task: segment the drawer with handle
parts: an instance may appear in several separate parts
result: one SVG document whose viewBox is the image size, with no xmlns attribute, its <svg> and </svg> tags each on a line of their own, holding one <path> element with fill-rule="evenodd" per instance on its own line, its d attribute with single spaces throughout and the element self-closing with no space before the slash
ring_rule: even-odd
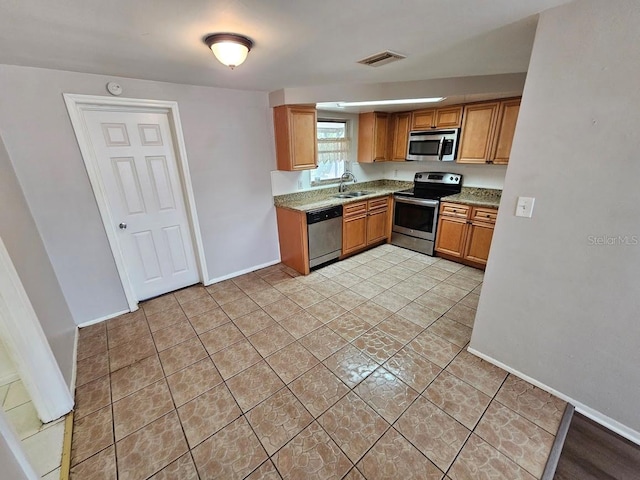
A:
<svg viewBox="0 0 640 480">
<path fill-rule="evenodd" d="M 441 215 L 446 216 L 461 218 L 467 218 L 471 207 L 465 205 L 448 203 L 445 202 L 441 204 L 440 211 Z"/>
<path fill-rule="evenodd" d="M 479 208 L 477 207 L 473 209 L 471 217 L 471 221 L 478 222 L 495 223 L 497 216 L 497 210 L 493 209 L 485 208 Z"/>
<path fill-rule="evenodd" d="M 343 205 L 343 217 L 350 217 L 359 215 L 366 214 L 367 210 L 367 201 L 354 203 L 348 204 Z"/>
<path fill-rule="evenodd" d="M 368 211 L 375 210 L 384 209 L 388 208 L 388 197 L 382 197 L 384 198 L 379 198 L 373 199 L 368 201 Z"/>
</svg>

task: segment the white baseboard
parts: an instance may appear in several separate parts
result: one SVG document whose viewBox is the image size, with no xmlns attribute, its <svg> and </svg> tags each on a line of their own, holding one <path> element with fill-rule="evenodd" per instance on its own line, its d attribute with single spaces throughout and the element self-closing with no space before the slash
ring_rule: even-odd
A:
<svg viewBox="0 0 640 480">
<path fill-rule="evenodd" d="M 280 263 L 280 259 L 272 261 L 259 265 L 254 266 L 249 268 L 234 272 L 230 274 L 208 280 L 204 285 L 207 286 L 226 280 L 248 273 Z"/>
<path fill-rule="evenodd" d="M 77 327 L 80 328 L 87 327 L 95 324 L 100 323 L 105 321 L 119 316 L 130 312 L 130 310 L 125 310 L 111 314 L 95 319 L 78 324 Z"/>
<path fill-rule="evenodd" d="M 70 383 L 70 388 L 71 396 L 75 399 L 75 393 L 77 378 L 77 357 L 78 349 L 79 329 L 77 326 L 75 330 L 74 340 L 74 344 L 72 360 L 73 362 L 71 378 Z"/>
<path fill-rule="evenodd" d="M 531 377 L 508 366 L 501 362 L 470 347 L 467 350 L 471 353 L 504 370 L 565 401 L 573 405 L 576 411 L 634 443 L 640 445 L 640 432 L 634 430 L 590 407 L 542 383 Z"/>
</svg>

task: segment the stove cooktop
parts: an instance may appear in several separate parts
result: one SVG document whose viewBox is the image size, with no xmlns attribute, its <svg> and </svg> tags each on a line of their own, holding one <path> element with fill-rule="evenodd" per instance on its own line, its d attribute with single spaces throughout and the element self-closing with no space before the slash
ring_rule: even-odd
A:
<svg viewBox="0 0 640 480">
<path fill-rule="evenodd" d="M 438 200 L 446 196 L 451 195 L 459 192 L 448 192 L 424 191 L 419 190 L 417 191 L 413 188 L 396 192 L 395 195 L 400 196 L 406 197 L 410 197 L 434 200 Z"/>
<path fill-rule="evenodd" d="M 438 200 L 443 197 L 461 192 L 462 184 L 462 175 L 453 173 L 433 172 L 417 172 L 414 177 L 414 188 L 403 190 L 395 193 L 396 195 L 426 199 Z"/>
</svg>

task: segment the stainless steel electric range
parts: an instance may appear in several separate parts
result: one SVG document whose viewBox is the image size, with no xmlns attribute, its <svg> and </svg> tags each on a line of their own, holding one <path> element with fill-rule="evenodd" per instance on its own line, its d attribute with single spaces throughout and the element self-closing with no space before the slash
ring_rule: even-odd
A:
<svg viewBox="0 0 640 480">
<path fill-rule="evenodd" d="M 433 256 L 439 212 L 440 198 L 461 192 L 463 175 L 453 173 L 435 172 L 417 172 L 414 177 L 414 188 L 394 193 L 394 209 L 392 235 L 392 244 L 396 245 Z"/>
</svg>

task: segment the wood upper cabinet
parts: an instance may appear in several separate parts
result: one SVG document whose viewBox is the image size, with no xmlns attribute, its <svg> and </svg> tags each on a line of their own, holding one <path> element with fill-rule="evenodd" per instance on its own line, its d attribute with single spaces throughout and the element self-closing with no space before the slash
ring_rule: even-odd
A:
<svg viewBox="0 0 640 480">
<path fill-rule="evenodd" d="M 457 163 L 489 163 L 504 164 L 508 163 L 512 143 L 520 105 L 520 98 L 501 101 L 479 103 L 465 106 L 460 145 L 458 152 Z"/>
<path fill-rule="evenodd" d="M 389 114 L 382 112 L 368 112 L 359 114 L 358 141 L 358 162 L 363 163 L 368 163 L 384 161 L 388 158 L 388 124 Z"/>
<path fill-rule="evenodd" d="M 521 102 L 520 98 L 502 102 L 501 101 L 499 117 L 495 140 L 490 159 L 495 164 L 507 164 L 509 160 L 515 130 Z"/>
<path fill-rule="evenodd" d="M 389 238 L 391 231 L 389 200 L 388 196 L 369 200 L 347 204 L 343 208 L 343 242 L 342 255 L 346 255 L 363 249 L 370 245 L 374 244 Z"/>
<path fill-rule="evenodd" d="M 436 239 L 435 251 L 452 258 L 457 258 L 464 262 L 479 267 L 486 265 L 489 254 L 495 223 L 498 211 L 492 208 L 478 207 L 472 207 L 465 205 L 443 202 L 440 207 L 440 214 Z"/>
<path fill-rule="evenodd" d="M 417 110 L 412 112 L 411 130 L 416 130 L 429 129 L 434 127 L 435 123 L 435 109 L 430 109 L 428 110 Z"/>
<path fill-rule="evenodd" d="M 465 107 L 464 118 L 462 126 L 461 140 L 458 152 L 457 163 L 486 163 L 490 157 L 494 131 L 499 109 L 499 102 L 488 102 L 490 103 L 473 104 Z"/>
<path fill-rule="evenodd" d="M 405 112 L 391 115 L 391 122 L 390 137 L 389 141 L 392 146 L 389 158 L 393 161 L 405 161 L 407 153 L 409 129 L 412 116 L 411 112 Z"/>
<path fill-rule="evenodd" d="M 421 130 L 435 128 L 457 128 L 461 125 L 463 110 L 463 106 L 455 106 L 436 109 L 429 109 L 413 111 L 411 126 L 411 130 Z"/>
<path fill-rule="evenodd" d="M 436 110 L 435 123 L 435 128 L 457 128 L 461 126 L 462 119 L 463 115 L 463 106 L 454 106 L 456 107 L 442 108 Z"/>
<path fill-rule="evenodd" d="M 283 105 L 274 108 L 274 124 L 276 148 L 277 169 L 291 171 L 313 169 L 317 168 L 317 114 L 315 106 L 303 105 Z"/>
</svg>

